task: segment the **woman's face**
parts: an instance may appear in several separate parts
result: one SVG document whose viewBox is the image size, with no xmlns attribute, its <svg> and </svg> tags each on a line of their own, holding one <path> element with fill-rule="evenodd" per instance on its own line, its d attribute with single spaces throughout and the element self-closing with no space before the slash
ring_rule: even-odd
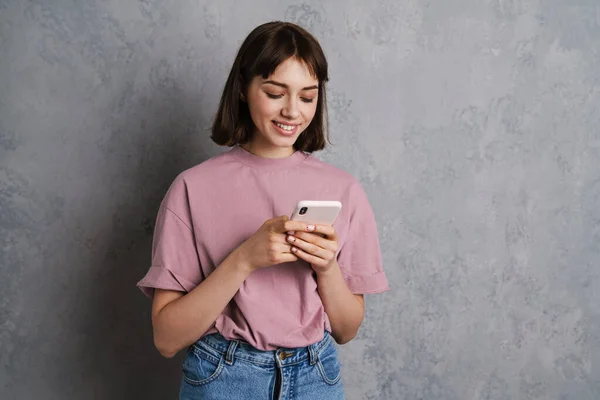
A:
<svg viewBox="0 0 600 400">
<path fill-rule="evenodd" d="M 294 58 L 289 58 L 278 66 L 272 75 L 265 79 L 260 76 L 254 77 L 248 87 L 246 98 L 252 120 L 256 128 L 250 142 L 244 146 L 249 151 L 260 156 L 272 158 L 277 158 L 289 156 L 294 152 L 293 146 L 300 134 L 309 126 L 316 112 L 318 92 L 318 80 L 311 75 L 309 70 L 304 63 Z"/>
</svg>

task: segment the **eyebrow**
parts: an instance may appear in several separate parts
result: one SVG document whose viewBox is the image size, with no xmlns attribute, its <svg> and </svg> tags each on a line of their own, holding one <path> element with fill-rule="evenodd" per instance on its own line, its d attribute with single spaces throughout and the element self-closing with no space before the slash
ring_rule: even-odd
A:
<svg viewBox="0 0 600 400">
<path fill-rule="evenodd" d="M 288 89 L 289 87 L 288 85 L 283 83 L 271 80 L 267 80 L 262 83 L 264 84 L 270 84 L 282 87 Z M 314 86 L 309 86 L 302 88 L 303 92 L 305 90 L 311 90 L 318 89 L 318 85 L 312 85 Z"/>
</svg>

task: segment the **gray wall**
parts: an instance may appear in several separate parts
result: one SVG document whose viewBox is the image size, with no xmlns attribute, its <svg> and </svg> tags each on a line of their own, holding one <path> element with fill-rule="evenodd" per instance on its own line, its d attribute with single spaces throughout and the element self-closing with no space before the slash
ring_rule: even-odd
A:
<svg viewBox="0 0 600 400">
<path fill-rule="evenodd" d="M 357 339 L 341 348 L 348 399 L 599 399 L 600 395 L 600 175 L 600 5 L 597 0 L 408 0 L 303 2 L 235 1 L 0 0 L 0 397 L 4 399 L 174 399 L 178 386 L 180 358 L 165 361 L 152 347 L 149 303 L 133 285 L 147 271 L 156 209 L 168 185 L 179 171 L 222 151 L 209 142 L 207 131 L 225 78 L 240 42 L 255 25 L 275 18 L 304 24 L 321 40 L 331 63 L 330 114 L 335 147 L 318 156 L 355 174 L 365 186 L 377 216 L 391 292 L 367 298 L 368 317 Z"/>
</svg>

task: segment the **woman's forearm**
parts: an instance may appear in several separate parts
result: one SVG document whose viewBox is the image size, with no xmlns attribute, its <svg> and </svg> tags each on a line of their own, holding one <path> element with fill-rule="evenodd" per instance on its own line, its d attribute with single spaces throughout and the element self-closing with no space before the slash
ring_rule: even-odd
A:
<svg viewBox="0 0 600 400">
<path fill-rule="evenodd" d="M 317 272 L 317 278 L 318 290 L 331 325 L 332 329 L 332 335 L 338 344 L 342 344 L 347 343 L 355 337 L 363 320 L 364 314 L 364 301 L 362 295 L 356 295 L 352 293 L 346 284 L 339 266 L 337 262 L 334 262 L 333 266 L 325 272 Z"/>
<path fill-rule="evenodd" d="M 250 269 L 245 266 L 237 252 L 233 252 L 203 281 L 195 288 L 185 295 L 170 291 L 155 294 L 155 303 L 153 309 L 153 319 L 154 341 L 157 348 L 162 355 L 169 358 L 174 356 L 177 352 L 193 343 L 208 330 L 239 289 L 250 273 Z M 156 298 L 157 294 L 163 298 Z"/>
</svg>

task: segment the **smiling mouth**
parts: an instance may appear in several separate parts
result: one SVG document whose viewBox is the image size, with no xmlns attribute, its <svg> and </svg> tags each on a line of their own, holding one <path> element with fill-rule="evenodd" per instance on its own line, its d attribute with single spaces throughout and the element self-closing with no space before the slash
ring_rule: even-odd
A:
<svg viewBox="0 0 600 400">
<path fill-rule="evenodd" d="M 274 124 L 282 129 L 287 131 L 291 131 L 295 129 L 298 125 L 289 125 L 280 123 L 276 121 L 273 121 Z"/>
<path fill-rule="evenodd" d="M 295 134 L 298 130 L 300 125 L 293 125 L 283 124 L 276 121 L 272 121 L 272 123 L 276 130 L 281 134 L 286 136 L 290 136 Z"/>
</svg>

